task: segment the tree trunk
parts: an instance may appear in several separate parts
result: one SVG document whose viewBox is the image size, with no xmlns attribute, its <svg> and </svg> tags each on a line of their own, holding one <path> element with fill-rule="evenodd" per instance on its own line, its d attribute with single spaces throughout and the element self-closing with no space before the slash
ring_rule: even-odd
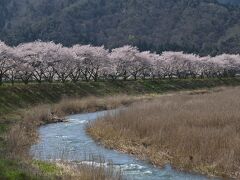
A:
<svg viewBox="0 0 240 180">
<path fill-rule="evenodd" d="M 3 84 L 3 78 L 1 74 L 0 76 L 0 86 L 4 85 Z"/>
<path fill-rule="evenodd" d="M 13 87 L 14 85 L 14 78 L 11 78 L 11 83 Z"/>
<path fill-rule="evenodd" d="M 137 79 L 137 75 L 136 74 L 133 75 L 134 77 L 135 82 Z"/>
<path fill-rule="evenodd" d="M 3 83 L 3 75 L 4 75 L 2 71 L 0 74 L 0 87 Z"/>
</svg>

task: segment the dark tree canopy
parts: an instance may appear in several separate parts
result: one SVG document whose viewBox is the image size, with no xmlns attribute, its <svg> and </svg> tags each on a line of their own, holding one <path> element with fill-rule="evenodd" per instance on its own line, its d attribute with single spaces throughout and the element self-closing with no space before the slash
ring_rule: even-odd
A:
<svg viewBox="0 0 240 180">
<path fill-rule="evenodd" d="M 191 52 L 202 54 L 219 54 L 224 52 L 229 53 L 240 53 L 240 8 L 232 3 L 240 2 L 237 0 L 218 0 L 222 2 L 220 3 L 215 0 L 113 0 L 0 0 L 0 39 L 11 45 L 16 45 L 23 42 L 33 41 L 39 39 L 46 41 L 52 40 L 68 46 L 78 43 L 100 45 L 104 44 L 108 48 L 118 47 L 127 44 L 136 45 L 142 50 L 150 50 L 160 52 L 165 50 L 169 50 Z"/>
</svg>

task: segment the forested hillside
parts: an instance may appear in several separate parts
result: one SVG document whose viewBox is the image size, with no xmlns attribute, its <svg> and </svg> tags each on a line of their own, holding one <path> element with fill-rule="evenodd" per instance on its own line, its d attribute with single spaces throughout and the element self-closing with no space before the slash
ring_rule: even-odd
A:
<svg viewBox="0 0 240 180">
<path fill-rule="evenodd" d="M 233 5 L 240 4 L 240 1 L 238 0 L 217 0 L 221 3 L 230 4 L 235 4 Z"/>
<path fill-rule="evenodd" d="M 240 10 L 238 6 L 221 4 L 215 0 L 130 0 L 1 0 L 0 5 L 0 39 L 11 45 L 16 45 L 22 42 L 31 41 L 39 39 L 46 41 L 52 40 L 56 42 L 60 42 L 66 45 L 70 45 L 78 43 L 100 45 L 104 44 L 108 48 L 118 47 L 127 44 L 136 45 L 142 50 L 151 50 L 160 52 L 166 50 L 182 50 L 186 52 L 191 52 L 203 54 L 238 53 L 240 52 Z"/>
</svg>

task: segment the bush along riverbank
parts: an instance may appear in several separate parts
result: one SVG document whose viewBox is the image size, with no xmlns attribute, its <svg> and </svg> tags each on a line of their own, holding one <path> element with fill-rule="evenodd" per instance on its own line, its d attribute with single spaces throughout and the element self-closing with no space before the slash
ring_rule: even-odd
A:
<svg viewBox="0 0 240 180">
<path fill-rule="evenodd" d="M 139 100 L 156 98 L 156 96 L 144 96 L 144 94 L 162 93 L 172 91 L 191 90 L 195 89 L 210 88 L 221 86 L 236 86 L 240 84 L 240 79 L 235 78 L 231 79 L 209 79 L 163 80 L 149 81 L 151 80 L 139 81 L 91 82 L 83 82 L 75 84 L 71 83 L 60 84 L 56 83 L 50 84 L 28 84 L 30 85 L 16 84 L 13 86 L 6 84 L 0 87 L 0 159 L 0 177 L 4 179 L 35 179 L 59 177 L 72 176 L 71 172 L 67 171 L 67 173 L 63 170 L 63 166 L 58 166 L 39 161 L 34 161 L 28 156 L 29 148 L 38 138 L 37 129 L 40 125 L 59 121 L 63 120 L 58 118 L 70 114 L 95 111 L 115 108 L 121 106 L 125 106 Z M 87 168 L 82 168 L 79 174 L 74 173 L 74 176 L 79 176 L 85 174 L 85 178 L 95 178 L 98 173 L 94 173 L 95 169 L 91 170 L 92 173 L 85 173 Z M 105 175 L 109 177 L 121 178 L 121 175 L 109 174 L 104 174 L 106 168 L 96 169 L 102 174 L 103 180 Z M 124 94 L 129 94 L 129 96 L 123 95 Z"/>
<path fill-rule="evenodd" d="M 143 159 L 147 160 L 160 167 L 169 163 L 174 167 L 181 170 L 196 172 L 213 176 L 218 176 L 226 178 L 240 178 L 240 163 L 239 159 L 240 155 L 240 135 L 239 130 L 240 124 L 239 120 L 240 116 L 239 110 L 240 106 L 240 87 L 230 88 L 216 89 L 216 91 L 205 91 L 178 93 L 159 97 L 152 101 L 133 104 L 128 109 L 121 111 L 116 115 L 108 115 L 90 124 L 87 131 L 96 141 L 100 141 L 106 147 L 135 155 Z"/>
</svg>

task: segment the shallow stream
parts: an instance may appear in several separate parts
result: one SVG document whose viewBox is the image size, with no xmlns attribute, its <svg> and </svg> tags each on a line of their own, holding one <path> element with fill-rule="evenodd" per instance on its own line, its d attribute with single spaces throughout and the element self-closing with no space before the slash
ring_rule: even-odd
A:
<svg viewBox="0 0 240 180">
<path fill-rule="evenodd" d="M 114 111 L 100 111 L 102 112 L 89 113 L 74 115 L 66 117 L 68 121 L 67 123 L 59 123 L 46 125 L 39 128 L 40 137 L 40 141 L 36 144 L 32 146 L 31 150 L 31 154 L 37 159 L 44 160 L 55 160 L 62 159 L 75 162 L 79 161 L 83 161 L 86 163 L 92 163 L 87 161 L 91 155 L 91 159 L 95 159 L 96 166 L 99 162 L 96 157 L 103 156 L 106 161 L 112 163 L 116 169 L 122 168 L 121 170 L 125 179 L 144 180 L 207 180 L 212 179 L 207 177 L 189 173 L 180 172 L 172 169 L 170 165 L 167 165 L 162 169 L 157 168 L 144 161 L 140 160 L 133 156 L 112 150 L 107 149 L 102 146 L 98 144 L 90 137 L 86 133 L 85 129 L 86 125 L 89 121 L 93 121 L 100 117 L 104 116 L 107 113 L 117 113 Z M 106 162 L 106 167 L 108 164 Z"/>
</svg>

